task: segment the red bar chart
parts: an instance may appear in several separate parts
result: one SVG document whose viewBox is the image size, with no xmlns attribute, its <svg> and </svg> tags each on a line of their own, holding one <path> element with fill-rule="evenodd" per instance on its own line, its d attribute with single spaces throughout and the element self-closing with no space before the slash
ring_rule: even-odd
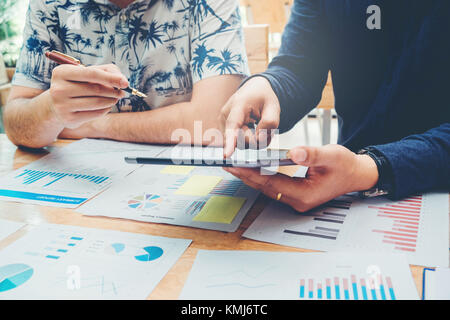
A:
<svg viewBox="0 0 450 320">
<path fill-rule="evenodd" d="M 420 195 L 416 195 L 405 199 L 401 201 L 390 204 L 386 204 L 382 206 L 368 206 L 369 209 L 377 210 L 377 217 L 387 219 L 392 221 L 391 225 L 392 227 L 388 229 L 376 228 L 372 230 L 372 232 L 382 234 L 383 238 L 382 243 L 391 245 L 396 250 L 411 252 L 415 252 L 416 250 L 420 226 L 422 203 L 423 197 Z"/>
</svg>

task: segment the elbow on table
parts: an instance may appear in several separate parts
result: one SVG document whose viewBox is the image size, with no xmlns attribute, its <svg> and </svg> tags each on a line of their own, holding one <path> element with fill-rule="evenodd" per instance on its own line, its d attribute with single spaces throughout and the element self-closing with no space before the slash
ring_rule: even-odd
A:
<svg viewBox="0 0 450 320">
<path fill-rule="evenodd" d="M 21 130 L 17 128 L 13 128 L 10 123 L 9 124 L 7 119 L 5 122 L 4 120 L 5 128 L 5 132 L 8 138 L 12 143 L 18 147 L 23 147 L 31 149 L 40 149 L 46 147 L 54 141 L 45 141 L 36 134 L 32 133 L 27 133 L 21 132 Z"/>
</svg>

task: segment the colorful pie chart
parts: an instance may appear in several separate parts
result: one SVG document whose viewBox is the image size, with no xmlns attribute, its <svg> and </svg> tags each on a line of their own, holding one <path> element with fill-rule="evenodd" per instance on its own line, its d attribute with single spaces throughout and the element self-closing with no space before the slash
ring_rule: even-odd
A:
<svg viewBox="0 0 450 320">
<path fill-rule="evenodd" d="M 132 209 L 149 209 L 154 207 L 160 204 L 163 200 L 159 195 L 151 194 L 142 194 L 144 195 L 137 196 L 133 198 L 128 201 L 128 207 Z"/>
<path fill-rule="evenodd" d="M 162 248 L 155 246 L 150 246 L 142 248 L 142 254 L 135 255 L 135 259 L 139 261 L 146 262 L 153 261 L 161 257 L 163 253 L 164 252 Z"/>
<path fill-rule="evenodd" d="M 0 266 L 0 293 L 11 290 L 23 284 L 29 280 L 33 274 L 33 268 L 25 264 L 8 264 L 10 265 Z"/>
</svg>

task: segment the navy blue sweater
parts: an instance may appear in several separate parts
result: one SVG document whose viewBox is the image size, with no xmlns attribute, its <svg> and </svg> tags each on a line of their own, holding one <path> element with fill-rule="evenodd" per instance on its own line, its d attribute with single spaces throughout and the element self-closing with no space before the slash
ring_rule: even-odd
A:
<svg viewBox="0 0 450 320">
<path fill-rule="evenodd" d="M 450 0 L 296 0 L 292 10 L 291 18 L 285 30 L 279 55 L 273 59 L 267 71 L 261 74 L 269 80 L 281 104 L 281 131 L 287 130 L 318 105 L 330 69 L 331 70 L 336 101 L 335 107 L 339 117 L 339 143 L 354 151 L 372 145 L 388 159 L 394 175 L 394 191 L 391 198 L 400 198 L 411 194 L 438 189 L 450 190 Z M 367 28 L 367 19 L 372 15 L 367 13 L 369 5 L 378 5 L 381 10 L 381 30 Z"/>
</svg>

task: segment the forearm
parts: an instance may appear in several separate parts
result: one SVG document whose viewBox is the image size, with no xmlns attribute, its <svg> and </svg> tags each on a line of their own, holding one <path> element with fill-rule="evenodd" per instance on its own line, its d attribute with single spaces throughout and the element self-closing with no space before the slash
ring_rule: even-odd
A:
<svg viewBox="0 0 450 320">
<path fill-rule="evenodd" d="M 212 139 L 203 136 L 208 129 L 219 129 L 218 117 L 219 111 L 215 109 L 207 111 L 203 108 L 198 107 L 189 102 L 185 102 L 145 112 L 129 113 L 109 114 L 103 118 L 92 122 L 90 125 L 88 136 L 98 138 L 144 143 L 169 144 L 185 143 L 186 144 L 210 144 Z M 215 145 L 223 143 L 221 141 L 216 141 Z"/>
<path fill-rule="evenodd" d="M 437 189 L 443 189 L 448 190 L 450 187 L 450 124 L 448 123 L 421 134 L 409 136 L 400 141 L 388 144 L 373 147 L 386 157 L 392 167 L 394 190 L 390 197 L 394 199 L 402 198 L 409 195 L 417 193 L 421 193 Z"/>
<path fill-rule="evenodd" d="M 278 54 L 271 62 L 267 71 L 262 74 L 268 79 L 279 100 L 281 108 L 280 130 L 288 130 L 319 103 L 322 96 L 322 92 L 325 85 L 330 67 L 330 56 L 331 52 L 329 34 L 324 14 L 319 1 L 308 1 L 296 1 L 292 9 L 290 20 L 283 33 L 282 44 Z"/>
<path fill-rule="evenodd" d="M 12 100 L 5 106 L 4 113 L 4 120 L 5 130 L 10 140 L 15 144 L 19 146 L 24 146 L 32 148 L 39 148 L 44 147 L 54 142 L 59 133 L 64 129 L 64 126 L 59 122 L 51 108 L 51 98 L 48 90 L 32 98 L 19 98 Z"/>
</svg>

